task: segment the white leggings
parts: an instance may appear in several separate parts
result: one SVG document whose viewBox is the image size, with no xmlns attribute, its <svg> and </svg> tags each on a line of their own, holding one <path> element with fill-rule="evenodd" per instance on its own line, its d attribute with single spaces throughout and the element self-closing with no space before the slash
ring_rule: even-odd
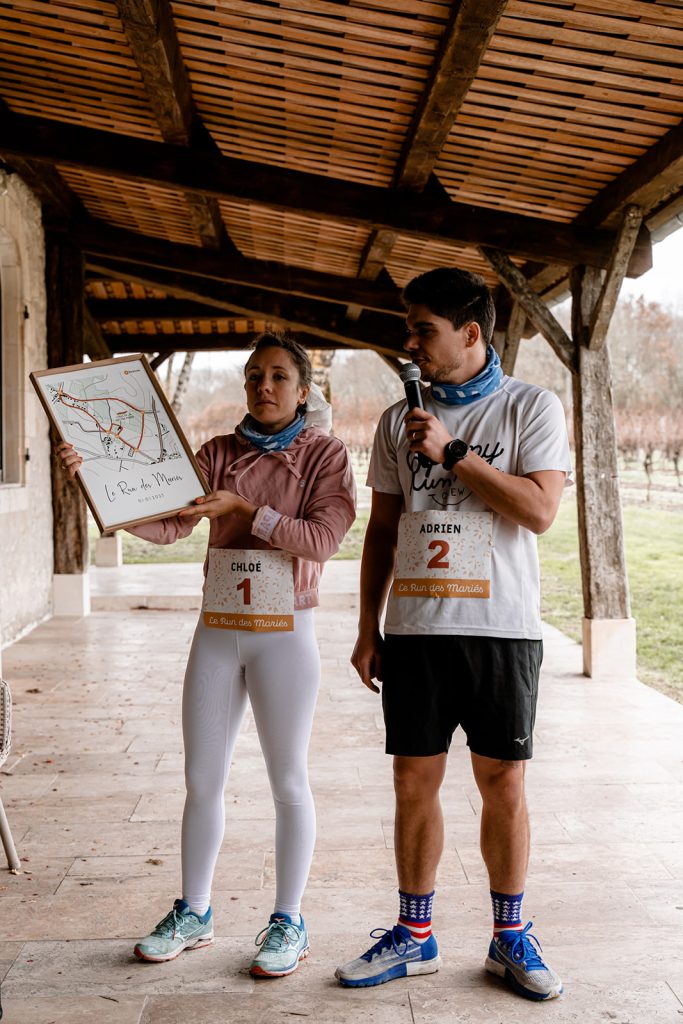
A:
<svg viewBox="0 0 683 1024">
<path fill-rule="evenodd" d="M 182 870 L 183 898 L 200 914 L 208 907 L 214 870 L 225 830 L 224 788 L 228 777 L 232 754 L 249 698 L 266 764 L 276 811 L 276 910 L 297 915 L 309 873 L 316 833 L 315 809 L 309 784 L 307 758 L 312 722 L 320 680 L 320 657 L 315 636 L 313 608 L 294 612 L 294 631 L 286 633 L 254 633 L 208 628 L 199 619 L 186 670 L 183 695 L 183 730 L 185 749 L 185 774 L 187 794 L 182 822 Z"/>
</svg>

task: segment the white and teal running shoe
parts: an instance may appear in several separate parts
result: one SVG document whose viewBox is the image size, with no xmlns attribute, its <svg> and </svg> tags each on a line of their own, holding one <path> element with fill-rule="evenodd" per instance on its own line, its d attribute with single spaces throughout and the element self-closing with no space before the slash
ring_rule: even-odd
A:
<svg viewBox="0 0 683 1024">
<path fill-rule="evenodd" d="M 441 965 L 436 939 L 432 934 L 424 943 L 418 943 L 413 940 L 408 929 L 398 924 L 389 930 L 377 929 L 370 934 L 373 939 L 378 937 L 379 941 L 358 958 L 336 969 L 335 975 L 343 986 L 360 987 L 379 985 L 394 979 L 437 972 Z"/>
<path fill-rule="evenodd" d="M 168 915 L 157 924 L 151 934 L 136 944 L 134 952 L 137 957 L 146 961 L 163 962 L 175 959 L 184 949 L 197 949 L 214 942 L 212 911 L 210 907 L 205 914 L 200 916 L 192 912 L 185 901 L 177 899 Z"/>
<path fill-rule="evenodd" d="M 544 961 L 540 955 L 541 947 L 537 939 L 530 932 L 533 922 L 529 922 L 522 931 L 502 931 L 498 937 L 492 939 L 485 965 L 487 971 L 504 978 L 507 985 L 520 995 L 532 1000 L 545 1000 L 557 997 L 562 993 L 563 987 L 560 978 Z"/>
<path fill-rule="evenodd" d="M 300 924 L 294 924 L 287 914 L 279 912 L 271 915 L 268 925 L 257 936 L 254 944 L 261 947 L 250 966 L 250 974 L 256 978 L 265 978 L 280 977 L 293 973 L 301 960 L 308 956 L 309 946 L 307 931 L 302 917 Z"/>
</svg>

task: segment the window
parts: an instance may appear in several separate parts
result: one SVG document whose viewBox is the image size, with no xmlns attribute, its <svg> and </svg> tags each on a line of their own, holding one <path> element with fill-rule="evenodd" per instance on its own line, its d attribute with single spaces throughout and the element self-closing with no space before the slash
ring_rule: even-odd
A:
<svg viewBox="0 0 683 1024">
<path fill-rule="evenodd" d="M 23 307 L 21 300 L 21 277 L 17 245 L 6 230 L 0 225 L 0 484 L 23 483 L 23 394 L 25 386 L 22 371 L 23 360 L 22 355 Z"/>
</svg>

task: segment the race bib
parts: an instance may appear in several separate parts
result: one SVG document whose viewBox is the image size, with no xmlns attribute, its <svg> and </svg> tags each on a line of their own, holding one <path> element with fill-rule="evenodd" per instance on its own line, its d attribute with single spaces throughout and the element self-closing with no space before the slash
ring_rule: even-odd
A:
<svg viewBox="0 0 683 1024">
<path fill-rule="evenodd" d="M 402 514 L 399 525 L 396 568 L 393 589 L 393 595 L 400 598 L 421 597 L 490 599 L 492 528 L 492 512 L 474 512 L 423 511 Z"/>
<path fill-rule="evenodd" d="M 258 632 L 292 631 L 294 627 L 294 589 L 292 556 L 280 551 L 241 549 L 209 549 L 208 569 L 204 586 L 202 610 L 204 624 L 208 627 Z"/>
</svg>

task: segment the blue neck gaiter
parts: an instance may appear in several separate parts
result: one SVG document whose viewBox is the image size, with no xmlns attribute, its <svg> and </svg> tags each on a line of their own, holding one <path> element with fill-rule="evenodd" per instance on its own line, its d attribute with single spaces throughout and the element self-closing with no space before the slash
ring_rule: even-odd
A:
<svg viewBox="0 0 683 1024">
<path fill-rule="evenodd" d="M 256 422 L 248 413 L 237 427 L 243 437 L 255 447 L 264 452 L 279 451 L 285 450 L 304 428 L 305 424 L 304 416 L 299 412 L 293 422 L 276 434 L 266 434 L 256 429 Z"/>
<path fill-rule="evenodd" d="M 476 377 L 462 384 L 442 383 L 431 383 L 431 393 L 436 402 L 445 405 L 467 405 L 496 391 L 501 385 L 504 376 L 498 355 L 491 344 L 487 349 L 487 359 L 485 367 Z"/>
</svg>

